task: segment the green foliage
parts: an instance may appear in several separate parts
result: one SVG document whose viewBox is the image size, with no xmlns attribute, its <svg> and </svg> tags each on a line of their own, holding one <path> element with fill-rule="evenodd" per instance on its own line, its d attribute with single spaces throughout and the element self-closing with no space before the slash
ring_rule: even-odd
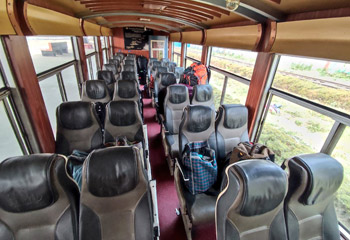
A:
<svg viewBox="0 0 350 240">
<path fill-rule="evenodd" d="M 301 126 L 302 124 L 302 122 L 298 120 L 295 120 L 295 124 L 298 126 Z"/>
<path fill-rule="evenodd" d="M 309 71 L 311 70 L 313 66 L 312 64 L 308 65 L 303 63 L 291 63 L 291 69 L 294 70 L 305 71 Z"/>
<path fill-rule="evenodd" d="M 307 124 L 307 128 L 310 132 L 314 133 L 319 132 L 325 132 L 326 130 L 322 127 L 321 126 L 318 122 L 309 121 L 305 124 Z"/>
<path fill-rule="evenodd" d="M 327 76 L 338 79 L 342 79 L 349 80 L 350 82 L 350 73 L 342 72 L 338 71 L 334 73 L 329 73 L 326 69 L 322 68 L 322 69 L 320 68 L 316 70 L 320 73 L 321 76 Z"/>
</svg>

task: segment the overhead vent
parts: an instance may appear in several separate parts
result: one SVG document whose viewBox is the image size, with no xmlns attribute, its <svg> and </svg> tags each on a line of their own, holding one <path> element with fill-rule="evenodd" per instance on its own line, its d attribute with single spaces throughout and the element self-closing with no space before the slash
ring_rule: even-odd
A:
<svg viewBox="0 0 350 240">
<path fill-rule="evenodd" d="M 158 10 L 163 10 L 167 7 L 166 6 L 154 4 L 143 4 L 143 7 L 147 9 Z"/>
</svg>

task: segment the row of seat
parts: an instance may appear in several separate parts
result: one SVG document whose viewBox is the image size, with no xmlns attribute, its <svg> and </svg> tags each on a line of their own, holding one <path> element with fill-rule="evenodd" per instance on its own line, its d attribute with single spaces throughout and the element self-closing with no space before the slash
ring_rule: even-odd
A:
<svg viewBox="0 0 350 240">
<path fill-rule="evenodd" d="M 5 160 L 0 163 L 0 239 L 6 240 L 15 239 L 23 239 L 90 240 L 123 240 L 128 239 L 149 240 L 158 239 L 159 228 L 155 187 L 154 181 L 150 182 L 142 166 L 142 160 L 139 150 L 134 147 L 112 147 L 93 151 L 87 158 L 83 166 L 82 175 L 82 188 L 80 194 L 76 184 L 67 173 L 66 168 L 67 160 L 64 156 L 55 154 L 35 154 L 26 156 L 14 157 Z"/>
</svg>

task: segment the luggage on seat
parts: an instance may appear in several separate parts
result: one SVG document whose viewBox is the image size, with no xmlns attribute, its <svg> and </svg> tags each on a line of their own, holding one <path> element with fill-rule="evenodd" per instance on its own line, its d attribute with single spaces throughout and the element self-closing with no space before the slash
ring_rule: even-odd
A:
<svg viewBox="0 0 350 240">
<path fill-rule="evenodd" d="M 63 156 L 55 154 L 34 154 L 30 155 L 8 158 L 0 163 L 0 240 L 13 240 L 17 239 L 26 240 L 39 239 L 72 240 L 78 240 L 79 198 L 79 191 L 77 186 L 71 178 L 67 175 L 66 168 L 66 160 Z"/>
<path fill-rule="evenodd" d="M 220 194 L 217 200 L 215 213 L 217 240 L 227 240 L 231 239 L 250 240 L 272 240 L 287 239 L 287 235 L 283 208 L 284 204 L 284 199 L 287 193 L 287 183 L 288 185 L 287 174 L 280 167 L 270 161 L 264 160 L 246 160 L 230 165 L 226 170 L 222 188 L 223 190 Z"/>
</svg>

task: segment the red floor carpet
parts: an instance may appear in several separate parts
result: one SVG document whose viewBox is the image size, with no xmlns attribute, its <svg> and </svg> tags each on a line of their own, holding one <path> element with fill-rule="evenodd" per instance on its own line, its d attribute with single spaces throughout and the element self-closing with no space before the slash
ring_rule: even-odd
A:
<svg viewBox="0 0 350 240">
<path fill-rule="evenodd" d="M 160 240 L 186 240 L 186 236 L 181 216 L 177 216 L 175 210 L 179 205 L 173 178 L 170 174 L 166 160 L 160 134 L 160 126 L 155 119 L 155 109 L 152 107 L 150 99 L 144 99 L 144 118 L 148 128 L 148 133 L 150 153 L 150 158 L 153 178 L 157 180 L 157 188 L 158 206 L 160 226 Z M 203 233 L 202 236 L 197 236 L 196 239 L 205 240 L 215 240 L 215 233 Z"/>
</svg>

